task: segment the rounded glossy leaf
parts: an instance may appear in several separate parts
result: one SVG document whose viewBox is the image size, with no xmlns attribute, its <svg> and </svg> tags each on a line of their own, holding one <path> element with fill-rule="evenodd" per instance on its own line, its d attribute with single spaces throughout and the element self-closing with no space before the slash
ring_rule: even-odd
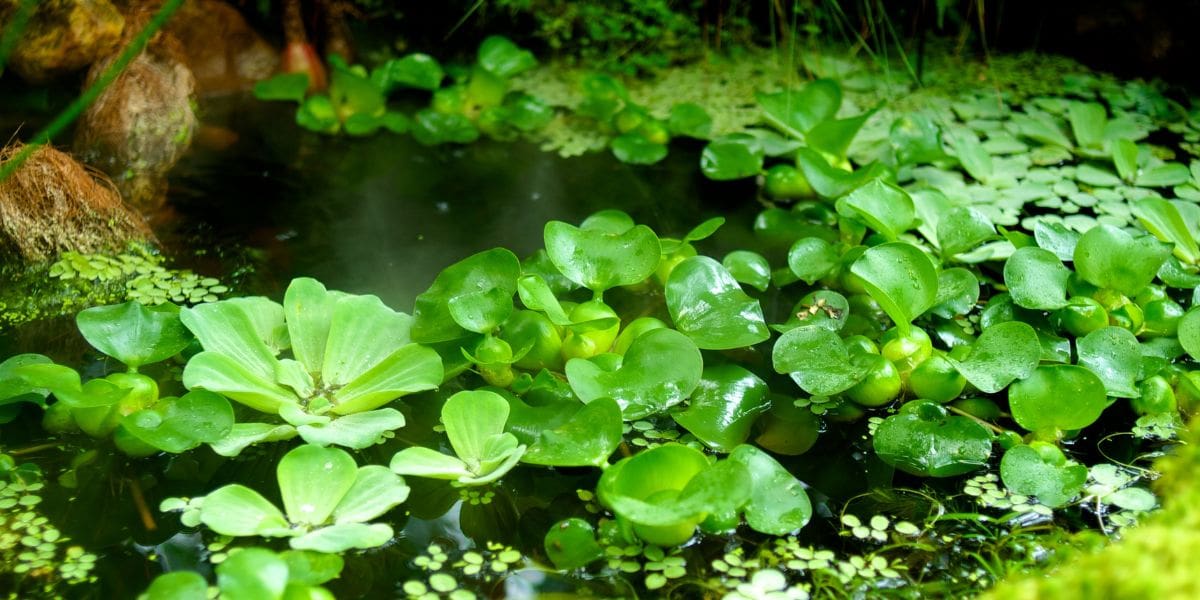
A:
<svg viewBox="0 0 1200 600">
<path fill-rule="evenodd" d="M 1096 421 L 1108 404 L 1103 382 L 1087 368 L 1073 365 L 1049 365 L 1038 367 L 1031 376 L 1011 385 L 1008 394 L 1011 413 L 1015 421 L 1028 431 L 1043 433 L 1053 433 L 1058 430 L 1082 429 Z"/>
<path fill-rule="evenodd" d="M 584 403 L 605 397 L 615 399 L 621 406 L 625 420 L 631 420 L 657 413 L 681 402 L 693 392 L 702 377 L 703 361 L 699 350 L 690 338 L 672 329 L 656 329 L 645 333 L 634 340 L 617 367 L 610 370 L 603 367 L 598 357 L 590 359 L 571 359 L 565 367 L 570 386 Z"/>
<path fill-rule="evenodd" d="M 839 393 L 852 387 L 867 374 L 869 367 L 866 361 L 853 360 L 844 343 L 837 333 L 825 327 L 811 325 L 798 327 L 784 333 L 776 342 L 772 354 L 774 367 L 777 372 L 790 375 L 803 390 L 814 395 L 827 396 Z"/>
<path fill-rule="evenodd" d="M 771 278 L 771 272 L 769 263 L 766 258 L 755 252 L 744 250 L 738 250 L 727 254 L 721 263 L 738 282 L 752 287 L 760 291 L 765 291 L 769 286 Z"/>
<path fill-rule="evenodd" d="M 477 54 L 477 62 L 481 67 L 497 77 L 508 78 L 537 66 L 537 60 L 530 51 L 521 48 L 506 37 L 494 35 L 486 38 L 479 46 Z"/>
<path fill-rule="evenodd" d="M 612 233 L 601 230 L 576 227 L 560 221 L 550 221 L 544 228 L 544 239 L 546 250 L 555 267 L 570 280 L 595 292 L 600 292 L 613 287 L 638 283 L 649 277 L 657 269 L 661 253 L 659 240 L 656 234 L 646 226 L 639 225 L 619 233 Z"/>
<path fill-rule="evenodd" d="M 173 453 L 181 453 L 203 444 L 219 441 L 231 431 L 234 423 L 234 412 L 228 400 L 216 393 L 196 389 L 179 398 L 168 398 L 160 400 L 153 408 L 141 410 L 128 415 L 122 422 L 126 430 L 141 440 L 162 450 Z"/>
<path fill-rule="evenodd" d="M 672 134 L 702 139 L 708 138 L 711 132 L 712 124 L 712 119 L 701 105 L 694 103 L 689 102 L 672 105 L 668 121 L 668 127 Z"/>
<path fill-rule="evenodd" d="M 770 408 L 767 384 L 748 370 L 733 364 L 707 366 L 686 410 L 672 413 L 674 420 L 716 452 L 729 452 L 748 438 L 752 427 L 758 416 Z"/>
<path fill-rule="evenodd" d="M 762 171 L 764 157 L 763 152 L 755 140 L 747 138 L 725 137 L 713 141 L 706 145 L 701 156 L 701 170 L 708 178 L 716 180 L 728 180 L 739 179 L 756 175 Z"/>
<path fill-rule="evenodd" d="M 397 59 L 388 60 L 371 73 L 371 81 L 386 94 L 397 87 L 407 87 L 432 91 L 440 87 L 445 74 L 440 64 L 434 59 L 428 55 L 420 53 L 412 53 Z"/>
<path fill-rule="evenodd" d="M 938 273 L 938 292 L 933 306 L 930 310 L 934 315 L 949 319 L 959 315 L 965 315 L 974 309 L 980 294 L 980 284 L 973 272 L 963 268 L 951 268 Z"/>
<path fill-rule="evenodd" d="M 672 270 L 665 287 L 665 300 L 672 319 L 679 330 L 690 337 L 701 349 L 728 349 L 750 346 L 768 339 L 770 334 L 764 320 L 759 302 L 745 294 L 737 282 L 721 264 L 709 257 L 693 256 L 682 261 Z"/>
<path fill-rule="evenodd" d="M 963 376 L 983 393 L 997 393 L 1015 380 L 1029 377 L 1037 367 L 1041 356 L 1041 344 L 1036 331 L 1026 323 L 1018 321 L 1006 321 L 988 327 L 972 345 L 968 355 L 960 361 L 946 357 Z"/>
<path fill-rule="evenodd" d="M 966 252 L 996 236 L 996 230 L 991 220 L 983 213 L 973 208 L 967 207 L 954 207 L 945 214 L 940 216 L 936 226 L 937 242 L 943 254 L 949 256 Z"/>
<path fill-rule="evenodd" d="M 191 342 L 192 337 L 180 320 L 178 308 L 167 303 L 150 309 L 134 300 L 121 304 L 88 308 L 78 313 L 76 320 L 80 332 L 93 347 L 134 369 L 143 365 L 162 361 L 182 351 Z"/>
<path fill-rule="evenodd" d="M 945 477 L 960 475 L 986 466 L 992 450 L 992 437 L 989 431 L 972 418 L 950 415 L 940 404 L 927 400 L 915 400 L 904 405 L 897 414 L 887 418 L 878 426 L 873 437 L 873 446 L 878 456 L 884 461 L 906 472 L 922 476 Z"/>
<path fill-rule="evenodd" d="M 1163 199 L 1155 197 L 1148 197 L 1133 203 L 1133 213 L 1147 230 L 1160 240 L 1174 245 L 1173 250 L 1174 255 L 1185 263 L 1194 264 L 1200 260 L 1200 249 L 1179 212 L 1174 205 Z"/>
<path fill-rule="evenodd" d="M 604 549 L 596 542 L 595 532 L 591 524 L 581 518 L 570 518 L 554 524 L 544 537 L 544 548 L 555 567 L 560 570 L 572 570 L 583 567 L 604 556 Z"/>
<path fill-rule="evenodd" d="M 281 458 L 277 467 L 277 475 L 284 507 L 290 521 L 297 524 L 320 525 L 327 521 L 338 504 L 350 489 L 356 478 L 357 466 L 353 458 L 343 450 L 331 447 L 327 448 L 306 444 L 291 450 Z"/>
<path fill-rule="evenodd" d="M 1109 225 L 1101 224 L 1087 231 L 1080 239 L 1074 254 L 1075 267 L 1080 276 L 1097 287 L 1114 289 L 1128 296 L 1134 296 L 1152 282 L 1159 269 L 1171 254 L 1171 246 L 1158 241 L 1151 236 L 1142 236 L 1135 238 L 1125 231 Z"/>
<path fill-rule="evenodd" d="M 938 289 L 938 277 L 936 269 L 930 258 L 915 246 L 901 242 L 892 242 L 869 248 L 851 265 L 851 272 L 862 279 L 867 290 L 899 327 L 907 328 L 910 322 L 934 305 Z"/>
<path fill-rule="evenodd" d="M 796 241 L 789 250 L 787 259 L 789 268 L 796 276 L 809 285 L 831 273 L 840 263 L 840 257 L 835 247 L 825 240 L 815 237 L 806 237 Z"/>
<path fill-rule="evenodd" d="M 573 402 L 568 410 L 574 411 L 563 421 L 543 428 L 534 436 L 521 460 L 526 463 L 550 466 L 603 466 L 621 442 L 623 430 L 621 409 L 617 402 L 608 398 L 600 398 L 583 405 Z M 530 407 L 522 403 L 527 424 L 533 424 L 538 414 L 548 412 L 545 407 Z"/>
<path fill-rule="evenodd" d="M 1001 480 L 1012 493 L 1037 497 L 1039 502 L 1055 509 L 1069 502 L 1082 490 L 1088 475 L 1087 467 L 1067 459 L 1055 445 L 1035 441 L 1034 445 L 1016 445 L 1005 452 L 1000 465 Z"/>
<path fill-rule="evenodd" d="M 1081 234 L 1058 223 L 1049 223 L 1045 221 L 1039 221 L 1035 226 L 1034 234 L 1037 245 L 1042 248 L 1050 251 L 1063 261 L 1072 261 L 1074 257 L 1074 252 Z"/>
<path fill-rule="evenodd" d="M 605 471 L 596 488 L 601 501 L 618 515 L 640 525 L 667 526 L 699 522 L 708 513 L 728 514 L 739 509 L 751 496 L 753 485 L 750 475 L 740 464 L 724 461 L 711 466 L 702 452 L 686 446 L 670 442 L 622 460 Z"/>
<path fill-rule="evenodd" d="M 517 289 L 517 281 L 521 274 L 520 262 L 510 250 L 497 248 L 475 254 L 444 269 L 436 278 L 428 290 L 418 296 L 415 301 L 411 334 L 413 340 L 422 343 L 440 342 L 464 337 L 471 331 L 489 331 L 503 322 L 512 309 L 512 297 Z M 452 300 L 459 305 L 455 308 L 450 307 Z M 463 323 L 456 319 L 456 313 Z"/>
<path fill-rule="evenodd" d="M 1179 342 L 1187 353 L 1194 359 L 1200 360 L 1200 307 L 1189 309 L 1180 320 L 1177 333 Z"/>
<path fill-rule="evenodd" d="M 899 235 L 912 227 L 915 216 L 915 210 L 912 199 L 902 189 L 877 179 L 861 186 L 836 202 L 838 214 L 858 219 L 890 241 L 895 241 Z"/>
<path fill-rule="evenodd" d="M 1089 369 L 1101 379 L 1109 396 L 1129 398 L 1139 396 L 1135 386 L 1142 363 L 1142 350 L 1134 334 L 1123 328 L 1110 326 L 1099 329 L 1077 340 L 1078 364 Z"/>
<path fill-rule="evenodd" d="M 811 503 L 802 483 L 772 457 L 756 447 L 744 444 L 736 447 L 730 455 L 728 460 L 742 465 L 750 475 L 754 489 L 744 509 L 747 522 L 754 530 L 770 535 L 786 535 L 797 531 L 809 522 L 813 511 Z"/>
<path fill-rule="evenodd" d="M 612 152 L 617 159 L 624 163 L 631 164 L 648 165 L 657 163 L 667 156 L 668 152 L 667 145 L 649 140 L 641 133 L 631 132 L 619 136 L 613 139 L 611 143 Z"/>
<path fill-rule="evenodd" d="M 1067 305 L 1066 290 L 1067 282 L 1071 273 L 1053 252 L 1032 246 L 1018 248 L 1006 261 L 1003 273 L 1005 283 L 1014 302 L 1020 307 L 1050 311 Z"/>
</svg>

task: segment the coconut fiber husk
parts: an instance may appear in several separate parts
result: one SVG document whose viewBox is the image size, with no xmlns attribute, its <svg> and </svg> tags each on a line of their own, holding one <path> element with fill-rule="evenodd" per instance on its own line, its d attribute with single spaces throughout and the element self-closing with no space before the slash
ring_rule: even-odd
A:
<svg viewBox="0 0 1200 600">
<path fill-rule="evenodd" d="M 154 241 L 154 237 L 143 218 L 124 203 L 112 183 L 102 175 L 86 168 L 64 152 L 44 146 L 34 152 L 11 176 L 0 182 L 0 258 L 14 256 L 29 263 L 53 259 L 58 253 L 69 250 L 84 253 L 117 252 L 126 248 L 130 241 Z M 21 151 L 23 144 L 15 142 L 0 150 L 0 165 L 5 164 Z"/>
<path fill-rule="evenodd" d="M 105 172 L 113 179 L 122 197 L 134 207 L 146 214 L 160 207 L 165 200 L 168 173 L 189 148 L 197 122 L 193 107 L 195 83 L 192 74 L 185 64 L 177 40 L 160 31 L 148 45 L 84 112 L 78 124 L 74 142 L 74 152 L 84 162 Z M 140 31 L 153 13 L 153 4 L 140 7 L 127 16 L 127 34 Z M 117 56 L 115 54 L 94 64 L 89 72 L 85 86 L 90 86 Z"/>
</svg>

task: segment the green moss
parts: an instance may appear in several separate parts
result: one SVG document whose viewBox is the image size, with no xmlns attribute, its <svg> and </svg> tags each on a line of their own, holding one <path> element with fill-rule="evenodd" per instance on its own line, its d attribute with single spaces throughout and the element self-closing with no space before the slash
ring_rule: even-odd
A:
<svg viewBox="0 0 1200 600">
<path fill-rule="evenodd" d="M 65 251 L 56 262 L 46 265 L 38 265 L 19 272 L 8 272 L 0 274 L 6 282 L 0 291 L 0 328 L 15 326 L 35 320 L 73 314 L 87 307 L 136 300 L 150 306 L 170 301 L 182 305 L 216 301 L 230 290 L 217 279 L 200 275 L 191 271 L 168 268 L 164 257 L 143 246 L 131 246 L 126 252 L 118 255 L 84 254 Z"/>
<path fill-rule="evenodd" d="M 1155 486 L 1159 496 L 1165 499 L 1163 509 L 1147 517 L 1137 527 L 1126 530 L 1124 538 L 1117 543 L 1101 546 L 1093 542 L 1091 551 L 1076 553 L 1053 567 L 1026 574 L 1004 581 L 989 592 L 985 597 L 999 599 L 1084 598 L 1135 599 L 1187 599 L 1200 597 L 1200 579 L 1195 578 L 1194 565 L 1195 557 L 1200 554 L 1200 430 L 1193 425 L 1173 454 L 1158 461 L 1155 466 L 1163 473 Z"/>
</svg>

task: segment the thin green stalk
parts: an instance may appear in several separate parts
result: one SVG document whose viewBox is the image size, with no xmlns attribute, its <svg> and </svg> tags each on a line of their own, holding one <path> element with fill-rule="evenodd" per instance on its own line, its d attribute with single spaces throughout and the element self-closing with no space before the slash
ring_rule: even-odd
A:
<svg viewBox="0 0 1200 600">
<path fill-rule="evenodd" d="M 68 106 L 50 123 L 40 131 L 12 158 L 0 167 L 0 181 L 4 181 L 24 163 L 34 152 L 54 138 L 80 116 L 97 98 L 125 69 L 137 55 L 141 53 L 150 39 L 182 4 L 184 0 L 166 0 L 163 5 L 147 24 L 130 42 L 114 62 L 106 68 L 99 78 Z"/>
</svg>

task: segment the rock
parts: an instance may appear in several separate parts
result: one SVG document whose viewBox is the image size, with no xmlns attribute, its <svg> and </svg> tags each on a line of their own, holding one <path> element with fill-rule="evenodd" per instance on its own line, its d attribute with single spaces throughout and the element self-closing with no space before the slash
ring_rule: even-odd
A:
<svg viewBox="0 0 1200 600">
<path fill-rule="evenodd" d="M 249 89 L 256 82 L 274 74 L 280 63 L 279 52 L 250 27 L 239 11 L 232 6 L 219 0 L 191 0 L 174 14 L 165 31 L 179 41 L 184 62 L 191 70 L 195 79 L 197 93 L 202 95 L 227 93 Z"/>
<path fill-rule="evenodd" d="M 86 169 L 67 154 L 49 147 L 40 147 L 11 176 L 0 182 L 0 256 L 14 256 L 27 262 L 48 261 L 64 250 L 84 253 L 121 252 L 133 241 L 153 241 L 154 237 L 142 217 L 125 205 L 112 184 L 102 176 Z M 0 150 L 0 166 L 12 159 L 24 146 L 19 141 Z"/>
<path fill-rule="evenodd" d="M 83 161 L 107 173 L 114 181 L 125 200 L 144 213 L 160 207 L 165 200 L 167 174 L 188 149 L 197 124 L 193 106 L 195 83 L 191 72 L 184 63 L 178 41 L 168 34 L 159 32 L 118 78 L 107 87 L 81 117 L 76 130 L 73 150 Z M 127 15 L 130 23 L 127 37 L 139 31 L 151 13 L 143 10 Z M 92 84 L 115 58 L 115 54 L 93 64 L 84 86 Z"/>
<path fill-rule="evenodd" d="M 121 39 L 125 21 L 120 12 L 107 0 L 36 0 L 36 7 L 9 58 L 9 67 L 29 83 L 40 84 L 66 73 L 82 69 L 101 57 L 113 53 Z M 15 15 L 22 0 L 0 0 L 0 24 L 8 24 Z"/>
</svg>

